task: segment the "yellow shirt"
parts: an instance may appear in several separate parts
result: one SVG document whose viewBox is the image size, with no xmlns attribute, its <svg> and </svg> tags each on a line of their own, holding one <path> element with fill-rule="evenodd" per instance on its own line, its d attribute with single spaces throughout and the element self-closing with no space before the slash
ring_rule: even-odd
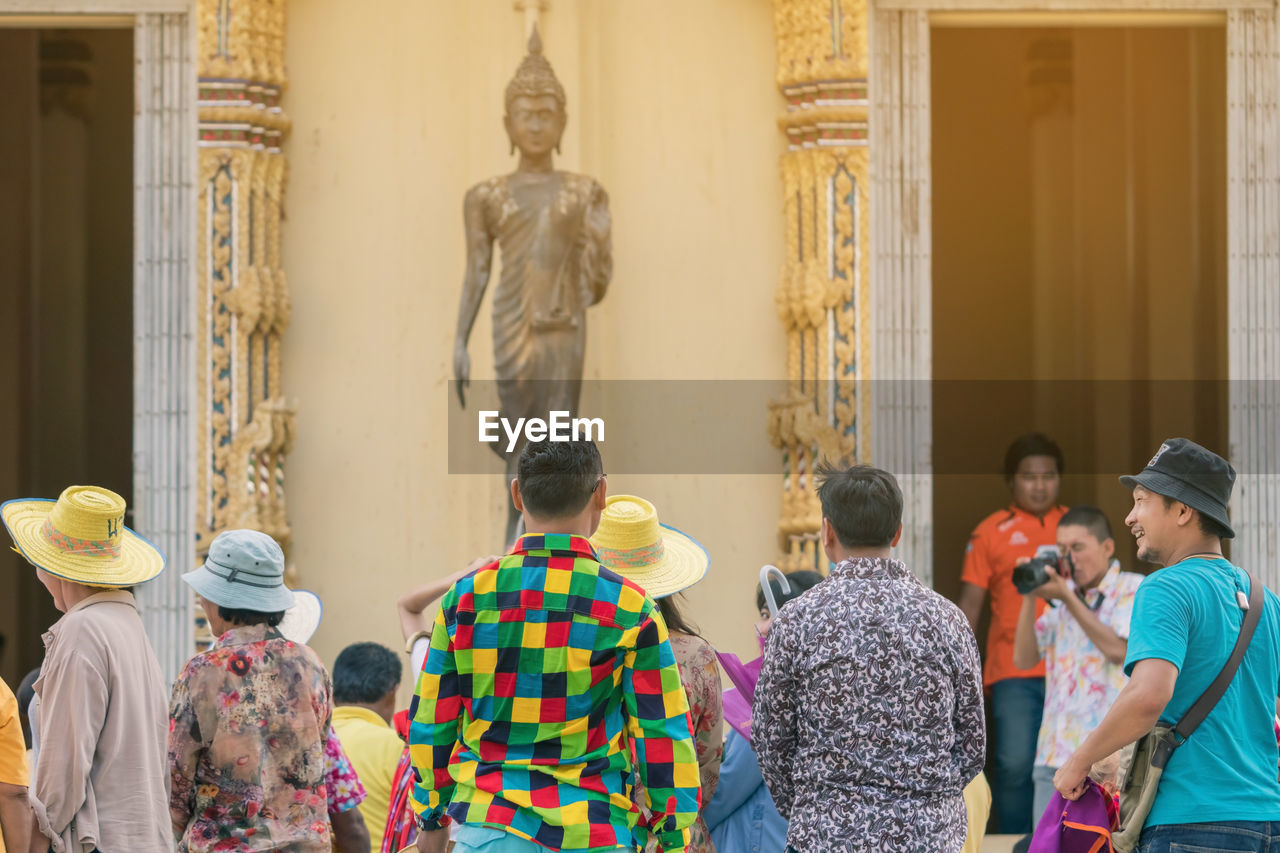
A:
<svg viewBox="0 0 1280 853">
<path fill-rule="evenodd" d="M 983 773 L 979 773 L 964 790 L 963 795 L 966 807 L 968 830 L 966 840 L 961 853 L 979 853 L 982 847 L 991 806 L 992 797 L 990 787 Z"/>
<path fill-rule="evenodd" d="M 0 678 L 0 782 L 23 787 L 29 786 L 27 756 L 24 738 L 19 719 L 18 703 L 16 697 L 4 681 Z M 5 847 L 2 834 L 0 834 L 0 853 L 4 853 Z"/>
<path fill-rule="evenodd" d="M 354 769 L 367 793 L 367 797 L 359 806 L 370 836 L 372 850 L 376 852 L 381 848 L 390 806 L 391 789 L 394 775 L 405 745 L 393 728 L 376 713 L 366 708 L 339 704 L 333 711 L 332 724 Z"/>
</svg>

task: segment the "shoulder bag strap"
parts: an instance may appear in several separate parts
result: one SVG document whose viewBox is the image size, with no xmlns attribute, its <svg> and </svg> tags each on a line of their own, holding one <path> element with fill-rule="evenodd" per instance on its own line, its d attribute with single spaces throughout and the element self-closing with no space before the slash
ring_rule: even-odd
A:
<svg viewBox="0 0 1280 853">
<path fill-rule="evenodd" d="M 1265 602 L 1265 594 L 1263 586 L 1251 572 L 1246 572 L 1250 583 L 1248 603 L 1236 643 L 1226 663 L 1216 678 L 1176 724 L 1174 731 L 1179 743 L 1186 740 L 1203 721 L 1222 697 L 1237 671 L 1261 617 Z"/>
</svg>

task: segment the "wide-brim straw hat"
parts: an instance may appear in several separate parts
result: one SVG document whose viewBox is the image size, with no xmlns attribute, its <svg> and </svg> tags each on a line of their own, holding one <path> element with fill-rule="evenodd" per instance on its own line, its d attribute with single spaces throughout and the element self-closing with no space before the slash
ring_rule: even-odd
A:
<svg viewBox="0 0 1280 853">
<path fill-rule="evenodd" d="M 320 624 L 323 613 L 323 605 L 319 596 L 310 590 L 293 589 L 294 605 L 286 610 L 282 620 L 278 626 L 278 630 L 284 638 L 298 644 L 307 644 Z"/>
<path fill-rule="evenodd" d="M 70 486 L 56 500 L 31 498 L 11 500 L 0 506 L 0 513 L 18 552 L 33 565 L 52 575 L 87 586 L 114 588 L 134 586 L 156 577 L 165 568 L 165 558 L 156 546 L 124 525 L 126 502 L 121 496 L 107 489 L 93 486 Z"/>
<path fill-rule="evenodd" d="M 657 511 L 649 501 L 631 495 L 616 495 L 608 498 L 598 528 L 590 540 L 602 564 L 640 586 L 654 599 L 665 597 L 688 588 L 702 579 L 709 568 L 709 555 L 700 543 L 680 530 L 659 522 Z"/>
</svg>

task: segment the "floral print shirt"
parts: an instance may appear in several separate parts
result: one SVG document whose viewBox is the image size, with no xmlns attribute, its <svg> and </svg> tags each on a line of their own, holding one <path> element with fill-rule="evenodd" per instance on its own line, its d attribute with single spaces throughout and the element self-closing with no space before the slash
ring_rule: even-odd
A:
<svg viewBox="0 0 1280 853">
<path fill-rule="evenodd" d="M 340 814 L 358 806 L 366 799 L 367 793 L 357 775 L 342 747 L 336 730 L 332 729 L 325 745 L 325 766 L 324 779 L 326 791 L 327 810 L 330 815 Z"/>
<path fill-rule="evenodd" d="M 703 813 L 718 785 L 723 754 L 724 728 L 721 675 L 714 649 L 701 637 L 673 632 L 668 637 L 676 659 L 689 706 L 689 715 L 699 765 L 702 800 L 697 819 L 690 829 L 690 840 L 687 849 L 688 853 L 716 853 Z M 633 777 L 633 799 L 644 809 L 645 793 L 637 774 Z M 645 853 L 656 853 L 661 849 L 656 838 L 649 836 Z"/>
<path fill-rule="evenodd" d="M 957 607 L 921 584 L 902 562 L 876 557 L 841 561 L 826 580 L 786 604 L 774 620 L 754 698 L 752 740 L 763 775 L 780 814 L 789 820 L 787 843 L 799 853 L 826 853 L 873 849 L 893 853 L 953 853 L 962 847 L 968 828 L 962 790 L 983 769 L 986 741 L 980 661 L 973 631 Z"/>
<path fill-rule="evenodd" d="M 1122 663 L 1110 663 L 1063 604 L 1057 603 L 1040 616 L 1035 625 L 1037 642 L 1046 664 L 1046 698 L 1035 758 L 1036 765 L 1058 768 L 1075 752 L 1088 734 L 1098 726 L 1127 681 Z M 1127 640 L 1137 590 L 1144 579 L 1142 575 L 1122 571 L 1118 561 L 1114 561 L 1098 585 L 1085 593 L 1084 603 L 1094 610 L 1100 622 L 1108 626 L 1121 638 Z M 1068 586 L 1074 595 L 1075 585 L 1068 581 Z"/>
<path fill-rule="evenodd" d="M 173 824 L 186 828 L 178 842 L 178 853 L 287 849 L 299 853 L 330 850 L 325 768 L 332 704 L 330 677 L 313 650 L 284 639 L 277 629 L 255 625 L 234 627 L 223 634 L 211 648 L 188 661 L 172 690 L 168 747 L 171 782 L 170 809 Z"/>
</svg>

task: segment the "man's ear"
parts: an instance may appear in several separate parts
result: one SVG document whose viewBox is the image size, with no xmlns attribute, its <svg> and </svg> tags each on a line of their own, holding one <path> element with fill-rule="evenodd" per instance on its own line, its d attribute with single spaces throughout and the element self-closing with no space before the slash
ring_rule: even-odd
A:
<svg viewBox="0 0 1280 853">
<path fill-rule="evenodd" d="M 510 488 L 512 503 L 517 512 L 523 513 L 524 509 L 517 478 L 513 478 L 510 483 Z"/>
<path fill-rule="evenodd" d="M 895 547 L 898 545 L 902 535 L 903 527 L 902 523 L 900 522 L 897 529 L 891 542 L 890 547 Z"/>
<path fill-rule="evenodd" d="M 1115 540 L 1109 537 L 1101 543 L 1106 557 L 1109 563 L 1115 552 Z"/>
<path fill-rule="evenodd" d="M 1195 514 L 1197 511 L 1180 500 L 1177 504 L 1177 516 L 1175 521 L 1178 526 L 1185 526 L 1195 521 Z"/>
<path fill-rule="evenodd" d="M 830 549 L 834 547 L 836 540 L 834 529 L 826 516 L 822 517 L 820 532 L 821 542 L 825 549 Z"/>
<path fill-rule="evenodd" d="M 607 501 L 607 478 L 602 475 L 592 496 L 596 510 L 603 512 Z"/>
</svg>

